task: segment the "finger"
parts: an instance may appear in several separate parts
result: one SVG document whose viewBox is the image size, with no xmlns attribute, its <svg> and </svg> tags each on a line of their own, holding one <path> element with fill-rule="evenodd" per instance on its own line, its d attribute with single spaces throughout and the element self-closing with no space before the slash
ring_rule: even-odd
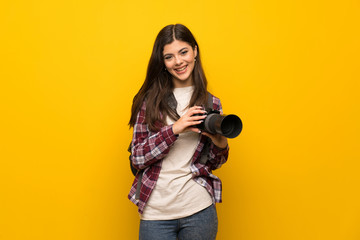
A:
<svg viewBox="0 0 360 240">
<path fill-rule="evenodd" d="M 213 135 L 203 131 L 202 130 L 201 134 L 206 136 L 210 138 L 213 138 Z"/>
<path fill-rule="evenodd" d="M 195 106 L 191 107 L 187 110 L 190 111 L 196 110 L 200 110 L 203 108 L 200 106 Z"/>
<path fill-rule="evenodd" d="M 205 119 L 207 116 L 205 115 L 199 115 L 201 116 L 195 115 L 197 116 L 190 116 L 189 119 L 191 121 L 196 121 Z"/>
<path fill-rule="evenodd" d="M 193 108 L 202 109 L 204 107 L 200 106 L 194 105 L 196 106 L 191 107 Z"/>
<path fill-rule="evenodd" d="M 204 131 L 202 131 L 201 134 L 206 136 L 210 138 L 213 142 L 216 141 L 216 135 L 214 135 Z"/>
<path fill-rule="evenodd" d="M 202 123 L 204 121 L 200 120 L 198 121 L 188 121 L 185 125 L 188 127 L 190 127 L 198 125 Z"/>
<path fill-rule="evenodd" d="M 201 130 L 197 128 L 191 127 L 188 128 L 188 129 L 193 132 L 197 133 L 201 133 Z"/>
<path fill-rule="evenodd" d="M 204 115 L 207 113 L 201 110 L 191 110 L 187 112 L 184 116 L 190 117 L 195 116 L 199 116 Z"/>
<path fill-rule="evenodd" d="M 186 114 L 187 116 L 200 115 L 205 115 L 207 112 L 205 110 L 199 109 L 189 109 L 189 110 Z"/>
</svg>

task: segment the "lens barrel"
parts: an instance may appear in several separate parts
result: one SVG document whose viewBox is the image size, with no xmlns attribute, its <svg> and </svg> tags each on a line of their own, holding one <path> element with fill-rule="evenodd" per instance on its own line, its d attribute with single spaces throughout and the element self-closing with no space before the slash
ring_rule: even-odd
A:
<svg viewBox="0 0 360 240">
<path fill-rule="evenodd" d="M 228 115 L 226 115 L 215 113 L 210 113 L 204 120 L 204 124 L 201 124 L 201 128 L 206 131 L 213 134 L 220 134 L 228 138 L 234 138 L 238 136 L 241 132 L 242 130 L 242 123 L 241 119 L 237 116 L 232 114 Z"/>
</svg>

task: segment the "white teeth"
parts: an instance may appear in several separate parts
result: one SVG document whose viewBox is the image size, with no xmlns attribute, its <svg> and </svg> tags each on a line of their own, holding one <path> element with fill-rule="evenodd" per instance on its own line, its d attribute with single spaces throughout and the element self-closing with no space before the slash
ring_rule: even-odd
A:
<svg viewBox="0 0 360 240">
<path fill-rule="evenodd" d="M 186 70 L 184 69 L 188 66 L 184 66 L 184 67 L 180 69 L 176 69 L 176 71 L 181 71 Z"/>
</svg>

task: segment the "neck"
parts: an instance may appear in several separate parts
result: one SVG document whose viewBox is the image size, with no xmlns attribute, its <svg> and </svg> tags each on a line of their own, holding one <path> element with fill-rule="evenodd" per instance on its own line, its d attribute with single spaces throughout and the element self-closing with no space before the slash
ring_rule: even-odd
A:
<svg viewBox="0 0 360 240">
<path fill-rule="evenodd" d="M 192 76 L 189 77 L 189 78 L 185 80 L 181 80 L 174 78 L 173 79 L 173 83 L 175 88 L 179 88 L 188 87 L 193 85 Z"/>
</svg>

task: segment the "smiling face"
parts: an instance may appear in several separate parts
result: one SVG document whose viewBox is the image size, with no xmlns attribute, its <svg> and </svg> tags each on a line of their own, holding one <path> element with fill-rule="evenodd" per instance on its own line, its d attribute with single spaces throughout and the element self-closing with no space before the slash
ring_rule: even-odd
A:
<svg viewBox="0 0 360 240">
<path fill-rule="evenodd" d="M 193 48 L 187 42 L 175 40 L 173 42 L 164 46 L 163 54 L 164 58 L 164 63 L 167 70 L 172 76 L 173 82 L 175 87 L 185 87 L 193 85 L 192 78 L 192 74 L 195 64 L 195 59 L 197 55 L 197 47 Z"/>
</svg>

